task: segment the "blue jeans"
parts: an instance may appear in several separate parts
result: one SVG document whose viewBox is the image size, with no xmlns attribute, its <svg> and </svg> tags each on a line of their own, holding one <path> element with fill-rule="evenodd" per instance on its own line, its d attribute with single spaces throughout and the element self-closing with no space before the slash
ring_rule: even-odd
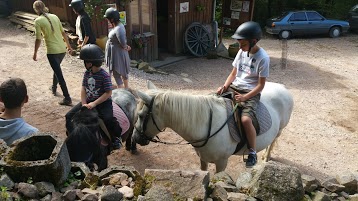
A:
<svg viewBox="0 0 358 201">
<path fill-rule="evenodd" d="M 55 90 L 57 89 L 57 84 L 59 84 L 63 93 L 63 97 L 64 96 L 66 100 L 71 100 L 66 83 L 64 78 L 63 75 L 60 64 L 65 56 L 66 53 L 61 53 L 59 54 L 47 54 L 47 57 L 50 64 L 54 72 L 53 78 L 53 82 L 52 89 Z"/>
</svg>

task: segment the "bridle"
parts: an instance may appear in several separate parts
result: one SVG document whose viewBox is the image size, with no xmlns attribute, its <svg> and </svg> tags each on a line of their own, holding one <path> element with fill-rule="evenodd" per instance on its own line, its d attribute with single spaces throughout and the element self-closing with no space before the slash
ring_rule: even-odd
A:
<svg viewBox="0 0 358 201">
<path fill-rule="evenodd" d="M 148 122 L 150 118 L 151 118 L 155 126 L 159 132 L 163 132 L 165 129 L 166 128 L 160 129 L 155 120 L 153 114 L 152 110 L 153 108 L 154 101 L 156 97 L 155 95 L 151 100 L 150 105 L 149 103 L 149 107 L 146 103 L 145 105 L 149 108 L 149 110 L 145 116 L 142 126 L 142 127 L 141 131 L 136 125 L 135 128 L 139 133 L 141 138 L 145 138 L 147 140 L 155 142 L 153 139 L 153 137 L 151 138 L 146 135 L 145 134 L 145 130 L 146 132 Z"/>
<path fill-rule="evenodd" d="M 147 125 L 149 118 L 152 118 L 152 120 L 154 124 L 159 132 L 162 132 L 166 129 L 160 129 L 157 124 L 154 118 L 152 111 L 154 100 L 156 97 L 155 95 L 151 100 L 149 107 L 146 103 L 145 105 L 150 109 L 147 113 L 143 122 L 142 130 L 138 129 L 136 125 L 135 128 L 139 133 L 140 137 L 152 142 L 159 143 L 167 144 L 171 144 L 184 145 L 191 144 L 193 147 L 198 148 L 205 146 L 210 138 L 214 136 L 219 133 L 220 130 L 226 125 L 230 118 L 233 118 L 235 112 L 239 104 L 238 103 L 235 105 L 231 114 L 217 131 L 212 134 L 211 133 L 212 114 L 212 110 L 210 110 L 209 125 L 208 133 L 206 138 L 192 142 L 184 143 L 186 144 L 174 143 L 170 143 L 161 141 L 157 135 L 158 140 L 152 139 L 155 137 L 148 137 L 145 133 Z M 194 145 L 194 143 L 200 143 L 198 142 L 203 142 L 203 144 L 199 145 Z"/>
</svg>

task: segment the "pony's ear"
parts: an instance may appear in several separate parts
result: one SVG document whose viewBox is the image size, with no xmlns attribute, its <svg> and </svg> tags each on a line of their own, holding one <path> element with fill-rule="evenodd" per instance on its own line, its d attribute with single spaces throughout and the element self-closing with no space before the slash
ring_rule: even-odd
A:
<svg viewBox="0 0 358 201">
<path fill-rule="evenodd" d="M 158 88 L 153 84 L 155 83 L 153 83 L 149 80 L 147 80 L 147 88 L 149 89 L 158 90 Z"/>
<path fill-rule="evenodd" d="M 137 91 L 137 93 L 140 99 L 141 99 L 146 103 L 144 104 L 148 104 L 149 105 L 151 101 L 152 98 L 150 96 L 143 92 L 139 91 Z"/>
</svg>

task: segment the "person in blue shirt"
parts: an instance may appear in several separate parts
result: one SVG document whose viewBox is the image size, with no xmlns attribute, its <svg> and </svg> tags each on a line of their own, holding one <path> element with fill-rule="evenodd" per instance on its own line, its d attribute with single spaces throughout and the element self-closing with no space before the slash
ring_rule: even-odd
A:
<svg viewBox="0 0 358 201">
<path fill-rule="evenodd" d="M 24 104 L 28 102 L 27 88 L 24 81 L 19 78 L 10 78 L 2 83 L 0 86 L 0 100 L 4 105 L 4 111 L 0 113 L 0 138 L 4 140 L 8 144 L 6 145 L 11 145 L 14 141 L 18 139 L 32 134 L 38 132 L 38 129 L 26 123 L 22 117 L 22 108 Z"/>
</svg>

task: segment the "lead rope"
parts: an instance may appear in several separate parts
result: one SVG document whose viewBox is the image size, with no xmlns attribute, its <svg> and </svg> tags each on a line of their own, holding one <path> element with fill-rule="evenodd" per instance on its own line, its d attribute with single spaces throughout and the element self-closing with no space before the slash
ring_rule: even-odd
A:
<svg viewBox="0 0 358 201">
<path fill-rule="evenodd" d="M 161 141 L 159 137 L 157 136 L 155 137 L 159 140 L 153 139 L 149 140 L 152 142 L 164 144 L 171 145 L 186 145 L 191 144 L 193 147 L 198 148 L 205 146 L 209 139 L 217 134 L 227 123 L 234 115 L 235 112 L 238 106 L 242 104 L 238 103 L 236 103 L 233 109 L 231 114 L 224 123 L 214 134 L 210 136 L 211 129 L 212 115 L 212 111 L 210 111 L 210 121 L 209 125 L 210 125 L 209 129 L 208 136 L 206 139 L 198 140 L 193 142 L 189 142 L 182 144 L 180 144 L 183 140 L 178 143 L 166 142 Z M 205 141 L 203 145 L 198 146 L 194 146 L 193 143 L 203 142 L 204 141 Z"/>
</svg>

